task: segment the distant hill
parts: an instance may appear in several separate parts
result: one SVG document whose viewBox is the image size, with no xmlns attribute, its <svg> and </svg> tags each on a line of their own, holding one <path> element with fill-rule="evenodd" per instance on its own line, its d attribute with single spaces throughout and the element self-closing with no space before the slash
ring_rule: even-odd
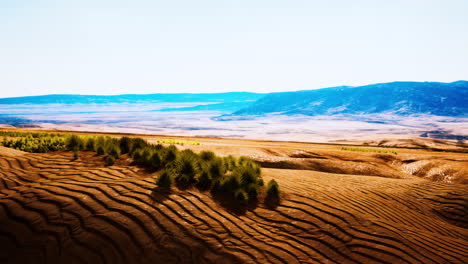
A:
<svg viewBox="0 0 468 264">
<path fill-rule="evenodd" d="M 265 96 L 253 104 L 234 112 L 235 116 L 272 114 L 273 113 L 287 115 L 299 114 L 308 115 L 362 114 L 389 113 L 401 115 L 426 114 L 444 116 L 463 116 L 468 114 L 468 81 L 459 81 L 450 83 L 426 82 L 395 82 L 353 87 L 344 86 L 304 91 L 272 93 Z"/>
<path fill-rule="evenodd" d="M 185 93 L 163 94 L 136 94 L 114 95 L 79 95 L 61 94 L 37 96 L 14 97 L 8 98 L 0 98 L 0 104 L 94 104 L 125 103 L 165 103 L 176 102 L 180 103 L 187 102 L 204 102 L 221 103 L 244 102 L 254 101 L 264 96 L 264 94 L 245 92 L 229 92 L 227 93 Z"/>
</svg>

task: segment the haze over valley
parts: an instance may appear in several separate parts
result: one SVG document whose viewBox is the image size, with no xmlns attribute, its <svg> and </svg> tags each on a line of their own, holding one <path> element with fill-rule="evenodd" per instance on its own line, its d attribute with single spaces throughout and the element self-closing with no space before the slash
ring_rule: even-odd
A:
<svg viewBox="0 0 468 264">
<path fill-rule="evenodd" d="M 321 142 L 392 137 L 404 138 L 409 137 L 425 137 L 466 141 L 468 133 L 467 115 L 468 111 L 468 81 L 458 81 L 451 83 L 438 83 L 398 82 L 357 87 L 344 87 L 328 88 L 306 91 L 265 94 L 242 92 L 211 94 L 162 94 L 105 96 L 85 95 L 51 95 L 0 99 L 0 121 L 3 127 L 22 127 L 84 131 L 95 131 L 162 134 L 171 135 L 303 141 L 310 142 Z"/>
</svg>

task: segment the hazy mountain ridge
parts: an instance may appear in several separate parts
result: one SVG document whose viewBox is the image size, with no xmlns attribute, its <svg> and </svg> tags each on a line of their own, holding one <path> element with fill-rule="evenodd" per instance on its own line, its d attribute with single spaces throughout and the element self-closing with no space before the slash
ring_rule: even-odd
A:
<svg viewBox="0 0 468 264">
<path fill-rule="evenodd" d="M 401 115 L 423 114 L 445 116 L 466 116 L 468 112 L 468 81 L 459 81 L 450 83 L 426 82 L 397 82 L 377 84 L 355 87 L 344 86 L 305 91 L 272 93 L 265 96 L 253 104 L 233 113 L 238 116 L 249 115 L 277 114 L 286 115 L 302 114 L 311 116 L 318 115 L 352 114 L 357 115 L 367 114 L 390 113 Z"/>
<path fill-rule="evenodd" d="M 264 94 L 247 92 L 228 92 L 226 93 L 195 93 L 147 94 L 135 94 L 113 95 L 85 95 L 59 94 L 35 96 L 0 98 L 0 104 L 99 104 L 122 103 L 138 103 L 142 102 L 149 103 L 176 102 L 210 102 L 219 103 L 243 101 L 254 101 L 264 96 Z"/>
</svg>

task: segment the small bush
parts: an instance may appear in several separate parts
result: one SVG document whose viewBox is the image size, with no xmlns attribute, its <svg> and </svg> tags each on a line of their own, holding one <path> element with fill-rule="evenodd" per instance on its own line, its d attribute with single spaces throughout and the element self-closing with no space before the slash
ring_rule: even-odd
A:
<svg viewBox="0 0 468 264">
<path fill-rule="evenodd" d="M 219 159 L 215 159 L 210 163 L 209 164 L 209 171 L 211 175 L 212 178 L 217 179 L 215 178 L 220 178 L 225 174 L 226 170 L 226 169 L 223 163 L 222 159 L 221 159 L 217 158 Z"/>
<path fill-rule="evenodd" d="M 156 184 L 160 187 L 165 188 L 169 188 L 173 185 L 174 181 L 174 178 L 172 173 L 171 173 L 167 170 L 163 170 L 159 176 L 156 181 Z"/>
<path fill-rule="evenodd" d="M 108 154 L 104 159 L 107 166 L 113 165 L 120 155 L 128 153 L 132 158 L 134 163 L 150 169 L 158 170 L 164 168 L 157 180 L 158 186 L 170 186 L 175 182 L 181 187 L 189 187 L 194 184 L 202 190 L 210 190 L 220 198 L 225 197 L 240 205 L 244 205 L 259 195 L 260 187 L 264 185 L 260 166 L 246 157 L 237 158 L 232 156 L 218 157 L 211 151 L 201 151 L 198 155 L 189 149 L 180 151 L 173 145 L 166 147 L 160 144 L 156 145 L 150 144 L 142 138 L 123 137 L 119 139 L 108 136 L 81 136 L 69 134 L 28 133 L 13 132 L 0 132 L 0 136 L 4 136 L 1 145 L 29 152 L 47 152 L 67 149 L 72 150 L 74 159 L 79 159 L 78 150 L 96 151 L 98 155 Z M 270 181 L 266 189 L 266 201 L 279 200 L 279 187 L 275 181 Z M 173 144 L 181 143 L 173 140 Z"/>
<path fill-rule="evenodd" d="M 76 151 L 80 149 L 80 145 L 83 145 L 83 141 L 79 136 L 72 134 L 69 138 L 67 144 L 67 149 Z"/>
<path fill-rule="evenodd" d="M 210 161 L 214 160 L 216 156 L 214 152 L 210 151 L 204 151 L 200 152 L 200 158 L 204 161 Z"/>
<path fill-rule="evenodd" d="M 132 147 L 132 139 L 128 137 L 124 136 L 125 137 L 120 138 L 119 142 L 119 146 L 122 154 L 124 154 L 129 153 Z"/>
<path fill-rule="evenodd" d="M 119 147 L 114 145 L 114 146 L 111 147 L 109 153 L 109 155 L 115 157 L 113 158 L 118 159 L 120 156 L 120 149 Z"/>
<path fill-rule="evenodd" d="M 231 174 L 231 175 L 225 178 L 220 187 L 221 187 L 221 190 L 228 193 L 234 193 L 235 191 L 236 190 L 240 188 L 242 183 L 240 178 L 238 174 Z"/>
<path fill-rule="evenodd" d="M 180 174 L 176 176 L 176 182 L 178 186 L 178 187 L 183 188 L 187 188 L 194 182 L 192 177 L 188 176 L 190 175 L 182 174 Z"/>
<path fill-rule="evenodd" d="M 79 157 L 79 155 L 77 151 L 74 151 L 73 154 L 73 160 L 77 160 Z"/>
<path fill-rule="evenodd" d="M 240 189 L 234 193 L 234 198 L 237 203 L 241 205 L 244 205 L 248 203 L 249 198 L 247 194 L 244 190 Z"/>
<path fill-rule="evenodd" d="M 114 165 L 115 161 L 115 160 L 114 156 L 110 155 L 107 155 L 105 161 L 107 166 L 111 166 Z"/>
<path fill-rule="evenodd" d="M 273 179 L 268 182 L 266 190 L 266 200 L 269 201 L 279 201 L 280 196 L 280 192 L 278 183 Z"/>
<path fill-rule="evenodd" d="M 132 155 L 132 159 L 133 159 L 135 163 L 140 163 L 142 160 L 142 155 L 141 150 L 138 150 L 134 151 Z"/>
<path fill-rule="evenodd" d="M 206 190 L 210 188 L 212 184 L 212 178 L 209 172 L 205 171 L 203 171 L 198 178 L 197 187 L 201 190 Z"/>
<path fill-rule="evenodd" d="M 150 161 L 150 165 L 153 169 L 158 170 L 160 169 L 162 164 L 161 159 L 158 153 L 155 153 L 151 156 Z"/>
<path fill-rule="evenodd" d="M 94 138 L 90 138 L 86 143 L 86 150 L 89 151 L 95 151 L 95 142 Z"/>
<path fill-rule="evenodd" d="M 250 199 L 251 198 L 255 198 L 257 197 L 259 192 L 259 188 L 257 184 L 252 183 L 248 185 L 246 189 L 247 193 Z"/>
<path fill-rule="evenodd" d="M 103 147 L 102 146 L 98 146 L 96 153 L 97 151 L 97 155 L 104 155 L 105 153 L 105 151 Z"/>
</svg>

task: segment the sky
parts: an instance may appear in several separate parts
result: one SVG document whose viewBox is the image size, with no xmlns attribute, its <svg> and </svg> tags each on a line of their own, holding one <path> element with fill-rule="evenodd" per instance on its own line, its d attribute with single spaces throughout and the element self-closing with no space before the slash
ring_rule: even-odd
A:
<svg viewBox="0 0 468 264">
<path fill-rule="evenodd" d="M 449 82 L 468 78 L 468 0 L 234 0 L 163 0 L 1 0 L 0 5 L 0 97 L 7 97 L 48 94 L 102 94 L 251 91 L 260 93 L 314 89 L 344 85 L 352 86 L 391 81 L 432 81 Z"/>
</svg>

